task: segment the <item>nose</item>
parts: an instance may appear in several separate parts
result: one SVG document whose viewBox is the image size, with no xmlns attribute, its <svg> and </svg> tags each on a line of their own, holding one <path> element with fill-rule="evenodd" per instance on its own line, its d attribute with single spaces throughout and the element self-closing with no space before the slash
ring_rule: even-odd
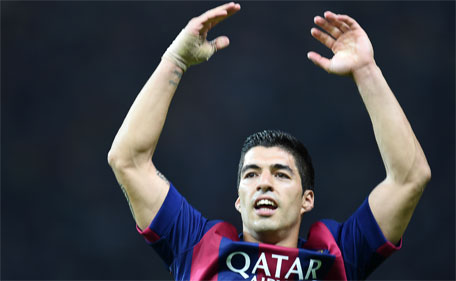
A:
<svg viewBox="0 0 456 281">
<path fill-rule="evenodd" d="M 268 172 L 263 172 L 260 177 L 258 183 L 257 187 L 257 191 L 261 190 L 264 192 L 273 190 L 272 179 L 272 175 Z"/>
</svg>

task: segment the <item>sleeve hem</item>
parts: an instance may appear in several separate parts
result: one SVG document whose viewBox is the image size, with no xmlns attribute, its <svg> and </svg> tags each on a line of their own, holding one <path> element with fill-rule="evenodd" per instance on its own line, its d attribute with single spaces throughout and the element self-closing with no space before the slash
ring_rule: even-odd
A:
<svg viewBox="0 0 456 281">
<path fill-rule="evenodd" d="M 166 236 L 174 222 L 181 207 L 183 198 L 178 192 L 170 182 L 169 190 L 165 199 L 157 214 L 150 224 L 146 229 L 142 230 L 136 225 L 136 229 L 141 235 L 145 237 L 146 241 L 153 243 L 159 240 L 164 236 Z"/>
<path fill-rule="evenodd" d="M 393 253 L 396 251 L 401 249 L 402 245 L 402 237 L 397 245 L 395 245 L 387 240 L 386 243 L 385 243 L 376 250 L 377 253 L 386 258 L 387 257 L 388 257 Z"/>
<path fill-rule="evenodd" d="M 138 225 L 136 225 L 136 228 L 140 235 L 141 234 L 147 241 L 148 242 L 153 243 L 159 240 L 160 238 L 161 237 L 149 228 L 149 227 L 144 230 L 144 231 L 140 229 Z"/>
<path fill-rule="evenodd" d="M 389 256 L 394 252 L 398 250 L 402 247 L 402 237 L 397 246 L 387 240 L 373 215 L 367 197 L 358 211 L 360 212 L 359 217 L 361 225 L 362 224 L 361 228 L 368 241 L 370 246 L 379 254 L 385 257 Z"/>
</svg>

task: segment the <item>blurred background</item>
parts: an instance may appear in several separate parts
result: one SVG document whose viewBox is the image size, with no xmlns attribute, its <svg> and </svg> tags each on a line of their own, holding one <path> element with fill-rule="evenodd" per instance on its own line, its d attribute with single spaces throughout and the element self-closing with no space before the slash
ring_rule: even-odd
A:
<svg viewBox="0 0 456 281">
<path fill-rule="evenodd" d="M 241 231 L 240 215 L 235 211 L 237 165 L 242 141 L 251 133 L 268 128 L 288 131 L 303 141 L 311 153 L 316 171 L 316 208 L 302 220 L 302 237 L 311 223 L 323 217 L 343 221 L 356 209 L 385 174 L 366 110 L 351 79 L 329 75 L 306 59 L 306 52 L 313 50 L 329 57 L 331 52 L 310 36 L 314 16 L 327 10 L 352 15 L 368 33 L 374 47 L 376 61 L 402 106 L 427 156 L 433 175 L 404 237 L 403 249 L 391 257 L 369 279 L 403 279 L 438 280 L 455 278 L 455 2 L 359 2 L 241 2 L 242 10 L 209 33 L 209 40 L 223 34 L 229 36 L 232 45 L 211 58 L 209 62 L 191 68 L 184 76 L 172 104 L 154 158 L 157 167 L 197 209 L 210 219 L 223 219 L 233 223 Z M 164 264 L 137 232 L 126 201 L 106 160 L 113 139 L 135 97 L 160 61 L 160 57 L 189 19 L 215 6 L 221 2 L 127 2 L 119 1 L 25 2 L 1 1 L 1 279 L 20 280 L 68 279 L 167 280 L 171 278 Z"/>
</svg>

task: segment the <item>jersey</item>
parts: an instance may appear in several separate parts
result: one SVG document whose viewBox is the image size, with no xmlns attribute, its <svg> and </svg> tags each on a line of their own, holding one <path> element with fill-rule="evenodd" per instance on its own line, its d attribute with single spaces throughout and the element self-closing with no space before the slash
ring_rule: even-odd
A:
<svg viewBox="0 0 456 281">
<path fill-rule="evenodd" d="M 234 226 L 224 221 L 208 220 L 189 204 L 171 183 L 170 188 L 162 206 L 149 227 L 144 230 L 137 228 L 139 232 L 161 257 L 176 280 L 239 280 L 262 281 L 291 280 L 363 280 L 386 258 L 401 247 L 401 243 L 394 245 L 386 240 L 374 218 L 366 199 L 353 215 L 342 224 L 332 220 L 322 220 L 315 223 L 310 227 L 306 240 L 299 238 L 297 249 L 260 243 L 244 242 L 242 234 L 238 235 Z"/>
</svg>

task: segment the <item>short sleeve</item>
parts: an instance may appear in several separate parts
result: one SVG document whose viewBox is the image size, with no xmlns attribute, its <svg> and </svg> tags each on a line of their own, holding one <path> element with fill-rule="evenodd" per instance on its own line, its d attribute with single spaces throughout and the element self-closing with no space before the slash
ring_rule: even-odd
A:
<svg viewBox="0 0 456 281">
<path fill-rule="evenodd" d="M 363 280 L 367 278 L 369 274 L 394 252 L 400 249 L 402 244 L 402 240 L 395 246 L 385 238 L 372 213 L 367 198 L 350 218 L 341 224 L 334 221 L 328 220 L 323 221 L 332 233 L 338 244 L 342 254 L 344 261 L 347 279 L 358 280 Z"/>
<path fill-rule="evenodd" d="M 200 212 L 193 208 L 177 190 L 171 183 L 169 190 L 164 202 L 148 228 L 144 230 L 137 228 L 138 232 L 146 238 L 146 242 L 152 246 L 164 261 L 169 268 L 178 254 L 192 247 L 199 242 L 204 234 L 207 230 L 207 219 L 202 216 Z"/>
</svg>

